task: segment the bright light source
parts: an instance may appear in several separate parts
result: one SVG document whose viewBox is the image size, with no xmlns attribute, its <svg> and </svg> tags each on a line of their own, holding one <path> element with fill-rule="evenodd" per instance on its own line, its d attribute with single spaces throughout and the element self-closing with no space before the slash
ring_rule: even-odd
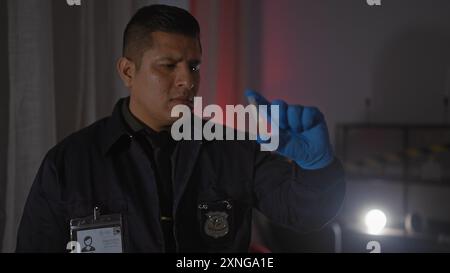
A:
<svg viewBox="0 0 450 273">
<path fill-rule="evenodd" d="M 382 211 L 377 209 L 373 209 L 368 212 L 365 217 L 365 223 L 367 227 L 370 234 L 380 234 L 383 229 L 385 226 L 387 221 L 386 216 Z"/>
</svg>

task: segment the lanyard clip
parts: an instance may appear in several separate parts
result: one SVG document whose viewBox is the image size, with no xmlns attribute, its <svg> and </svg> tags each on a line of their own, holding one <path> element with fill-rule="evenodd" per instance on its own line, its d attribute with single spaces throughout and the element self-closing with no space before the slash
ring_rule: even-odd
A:
<svg viewBox="0 0 450 273">
<path fill-rule="evenodd" d="M 100 214 L 100 210 L 98 206 L 96 206 L 95 208 L 94 206 L 94 211 L 93 216 L 94 222 L 97 221 L 98 217 L 99 219 Z"/>
</svg>

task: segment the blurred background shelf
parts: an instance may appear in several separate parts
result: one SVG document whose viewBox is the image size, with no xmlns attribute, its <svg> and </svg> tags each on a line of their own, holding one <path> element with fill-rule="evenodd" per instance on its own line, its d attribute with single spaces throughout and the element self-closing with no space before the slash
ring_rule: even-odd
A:
<svg viewBox="0 0 450 273">
<path fill-rule="evenodd" d="M 450 230 L 450 179 L 450 124 L 409 124 L 353 123 L 338 125 L 336 132 L 336 149 L 338 156 L 343 162 L 347 175 L 347 190 L 344 205 L 338 217 L 338 221 L 344 226 L 342 239 L 343 248 L 353 252 L 357 250 L 352 245 L 361 238 L 369 239 L 373 237 L 383 241 L 387 251 L 394 252 L 433 252 L 450 251 L 447 241 Z M 381 210 L 386 216 L 386 227 L 379 236 L 372 236 L 363 231 L 367 229 L 364 219 L 367 212 L 373 209 Z"/>
</svg>

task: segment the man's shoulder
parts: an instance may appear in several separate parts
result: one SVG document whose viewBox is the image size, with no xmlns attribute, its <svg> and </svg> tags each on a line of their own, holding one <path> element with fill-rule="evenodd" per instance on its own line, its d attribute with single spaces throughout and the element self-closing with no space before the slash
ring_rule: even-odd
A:
<svg viewBox="0 0 450 273">
<path fill-rule="evenodd" d="M 66 154 L 68 152 L 72 153 L 79 154 L 83 152 L 99 149 L 103 139 L 108 133 L 108 123 L 111 122 L 111 117 L 105 117 L 77 131 L 72 133 L 64 138 L 53 147 L 49 150 L 49 154 L 62 155 Z"/>
</svg>

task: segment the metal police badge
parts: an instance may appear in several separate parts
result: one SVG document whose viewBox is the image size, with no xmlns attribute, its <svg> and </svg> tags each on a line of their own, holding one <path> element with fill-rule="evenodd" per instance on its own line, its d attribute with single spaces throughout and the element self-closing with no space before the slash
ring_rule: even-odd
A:
<svg viewBox="0 0 450 273">
<path fill-rule="evenodd" d="M 229 231 L 228 214 L 225 212 L 211 211 L 207 213 L 206 214 L 206 220 L 204 226 L 204 231 L 207 235 L 212 237 L 216 239 L 225 236 Z"/>
</svg>

